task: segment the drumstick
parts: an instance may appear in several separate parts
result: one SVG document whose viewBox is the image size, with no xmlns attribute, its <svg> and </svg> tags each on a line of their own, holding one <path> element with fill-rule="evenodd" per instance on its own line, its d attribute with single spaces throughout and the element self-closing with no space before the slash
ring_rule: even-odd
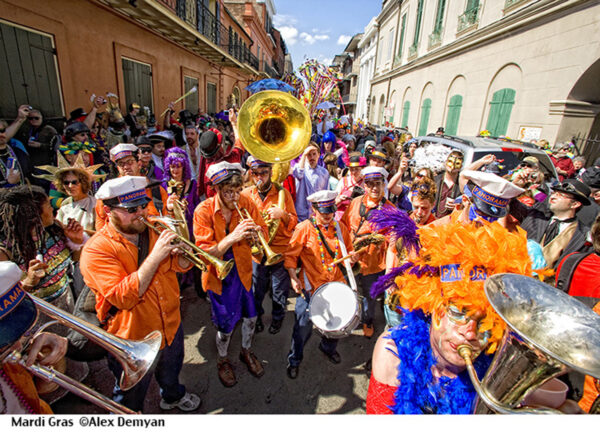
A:
<svg viewBox="0 0 600 432">
<path fill-rule="evenodd" d="M 351 258 L 354 255 L 346 255 L 346 256 L 333 261 L 331 264 L 332 267 L 342 262 L 347 259 Z M 368 245 L 367 245 L 357 251 L 355 251 L 355 254 L 359 254 L 364 252 L 370 246 Z"/>
</svg>

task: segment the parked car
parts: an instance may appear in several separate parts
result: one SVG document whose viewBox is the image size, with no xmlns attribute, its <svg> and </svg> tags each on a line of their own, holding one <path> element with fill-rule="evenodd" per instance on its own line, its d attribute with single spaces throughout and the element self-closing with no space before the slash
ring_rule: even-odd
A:
<svg viewBox="0 0 600 432">
<path fill-rule="evenodd" d="M 499 162 L 500 176 L 504 176 L 510 173 L 518 167 L 523 159 L 528 156 L 532 156 L 538 158 L 540 170 L 544 175 L 546 183 L 551 183 L 559 180 L 554 166 L 548 155 L 538 147 L 530 143 L 502 138 L 482 137 L 472 137 L 441 135 L 433 135 L 415 137 L 421 146 L 429 143 L 442 144 L 451 148 L 460 150 L 464 155 L 464 167 L 488 154 L 494 154 Z"/>
</svg>

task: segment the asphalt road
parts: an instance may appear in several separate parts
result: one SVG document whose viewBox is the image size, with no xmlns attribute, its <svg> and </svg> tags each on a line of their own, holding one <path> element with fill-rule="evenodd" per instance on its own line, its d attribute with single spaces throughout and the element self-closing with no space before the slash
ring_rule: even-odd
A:
<svg viewBox="0 0 600 432">
<path fill-rule="evenodd" d="M 364 414 L 369 375 L 368 365 L 377 336 L 385 328 L 382 308 L 377 308 L 375 335 L 370 340 L 362 336 L 362 325 L 348 337 L 340 340 L 337 348 L 343 361 L 337 365 L 331 363 L 318 349 L 320 335 L 314 330 L 311 338 L 306 345 L 304 359 L 300 367 L 298 379 L 290 380 L 286 374 L 286 357 L 290 347 L 294 318 L 295 296 L 289 299 L 287 312 L 281 331 L 275 335 L 269 334 L 267 330 L 270 323 L 270 296 L 265 298 L 265 330 L 254 337 L 253 350 L 265 368 L 265 375 L 260 378 L 253 377 L 238 357 L 241 345 L 241 328 L 239 324 L 234 333 L 229 350 L 238 381 L 234 387 L 225 388 L 218 379 L 216 363 L 217 354 L 215 343 L 216 330 L 210 319 L 210 304 L 197 296 L 193 289 L 186 289 L 182 295 L 182 311 L 185 340 L 185 358 L 180 380 L 188 389 L 201 397 L 202 403 L 195 414 Z M 104 360 L 90 363 L 90 373 L 83 383 L 109 396 L 115 381 Z M 61 414 L 103 413 L 103 410 L 76 396 L 69 394 L 52 405 L 54 412 Z M 160 397 L 157 382 L 153 380 L 147 396 L 144 412 L 150 414 L 183 413 L 177 409 L 167 412 L 159 408 Z"/>
</svg>

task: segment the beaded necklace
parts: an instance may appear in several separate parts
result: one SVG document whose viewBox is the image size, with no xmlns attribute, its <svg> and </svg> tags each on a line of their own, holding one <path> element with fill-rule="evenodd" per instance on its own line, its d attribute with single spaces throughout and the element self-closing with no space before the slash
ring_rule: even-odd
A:
<svg viewBox="0 0 600 432">
<path fill-rule="evenodd" d="M 317 240 L 319 247 L 321 258 L 321 263 L 324 270 L 329 272 L 333 271 L 333 267 L 325 264 L 324 246 L 322 241 L 320 232 L 317 225 L 315 217 L 311 218 L 312 223 L 317 235 Z M 335 235 L 335 253 L 333 257 L 333 262 L 338 258 L 339 250 L 339 239 Z M 336 228 L 336 222 L 334 219 L 332 222 L 334 229 Z"/>
</svg>

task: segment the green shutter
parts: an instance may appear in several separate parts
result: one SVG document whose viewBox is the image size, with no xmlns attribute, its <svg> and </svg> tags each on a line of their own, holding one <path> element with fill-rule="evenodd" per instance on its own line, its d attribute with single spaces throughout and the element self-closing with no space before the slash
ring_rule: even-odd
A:
<svg viewBox="0 0 600 432">
<path fill-rule="evenodd" d="M 479 0 L 468 0 L 467 3 L 465 11 L 470 11 L 472 10 L 476 12 L 479 6 Z"/>
<path fill-rule="evenodd" d="M 427 98 L 423 102 L 421 109 L 421 119 L 419 127 L 418 135 L 423 136 L 427 134 L 427 131 L 430 113 L 431 107 L 431 99 Z"/>
<path fill-rule="evenodd" d="M 492 136 L 498 136 L 505 135 L 507 131 L 511 113 L 515 100 L 516 91 L 514 89 L 506 88 L 495 92 L 490 103 L 490 110 L 486 127 Z"/>
<path fill-rule="evenodd" d="M 441 31 L 443 22 L 446 3 L 446 0 L 438 0 L 438 4 L 435 23 L 434 29 L 434 33 L 438 33 Z"/>
<path fill-rule="evenodd" d="M 406 14 L 404 14 L 402 18 L 401 28 L 399 44 L 397 55 L 398 59 L 400 59 L 402 55 L 403 46 L 405 35 L 406 18 Z"/>
<path fill-rule="evenodd" d="M 410 109 L 410 101 L 405 101 L 404 106 L 403 104 L 402 122 L 401 127 L 407 127 L 408 125 L 408 121 Z"/>
<path fill-rule="evenodd" d="M 458 127 L 462 105 L 462 99 L 463 99 L 461 95 L 455 95 L 450 98 L 448 107 L 448 111 L 446 123 L 445 128 L 445 133 L 449 135 L 456 135 Z"/>
<path fill-rule="evenodd" d="M 417 46 L 420 38 L 420 33 L 422 17 L 423 8 L 424 0 L 419 0 L 419 2 L 417 8 L 417 13 L 414 38 L 413 45 L 413 46 Z"/>
</svg>

